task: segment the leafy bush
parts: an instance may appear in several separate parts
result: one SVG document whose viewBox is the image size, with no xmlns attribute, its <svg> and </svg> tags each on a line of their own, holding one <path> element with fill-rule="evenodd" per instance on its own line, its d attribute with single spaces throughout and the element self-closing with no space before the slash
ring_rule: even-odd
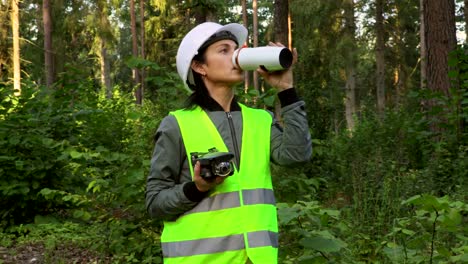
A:
<svg viewBox="0 0 468 264">
<path fill-rule="evenodd" d="M 340 218 L 336 221 L 350 227 L 338 233 L 332 226 L 329 231 L 348 245 L 343 252 L 349 253 L 347 263 L 389 261 L 388 235 L 392 234 L 396 221 L 403 219 L 414 222 L 419 221 L 417 216 L 410 215 L 407 207 L 402 205 L 401 201 L 413 196 L 426 193 L 439 197 L 446 195 L 466 202 L 466 194 L 468 174 L 467 160 L 466 129 L 457 136 L 458 129 L 454 111 L 447 111 L 449 105 L 457 105 L 453 99 L 423 91 L 419 93 L 410 93 L 407 100 L 421 101 L 436 100 L 444 107 L 420 112 L 408 108 L 396 110 L 388 109 L 384 116 L 378 116 L 370 110 L 362 113 L 354 131 L 346 131 L 330 135 L 328 140 L 315 140 L 313 161 L 302 169 L 307 176 L 321 179 L 319 188 L 310 188 L 312 192 L 325 208 L 340 208 Z M 453 241 L 447 236 L 436 236 L 436 244 L 459 245 L 457 252 L 452 251 L 450 257 L 446 257 L 444 261 L 452 261 L 452 257 L 461 259 L 464 237 L 458 237 Z M 426 260 L 431 259 L 427 249 L 415 252 L 413 257 L 407 256 L 406 262 L 417 263 L 417 258 Z M 390 258 L 392 263 L 401 263 L 405 261 Z M 287 234 L 295 233 L 286 226 Z M 466 228 L 458 231 L 466 236 Z M 399 244 L 394 253 L 405 246 Z M 342 261 L 342 256 L 330 259 Z M 435 125 L 444 129 L 434 130 Z M 421 236 L 421 240 L 428 239 Z M 299 206 L 297 202 L 292 205 Z"/>
<path fill-rule="evenodd" d="M 381 243 L 385 245 L 384 251 L 387 257 L 394 263 L 468 263 L 468 235 L 467 220 L 463 218 L 468 212 L 468 204 L 461 201 L 453 201 L 446 196 L 440 198 L 430 195 L 425 194 L 414 196 L 402 202 L 402 205 L 410 209 L 411 215 L 395 219 L 395 224 L 391 232 L 387 234 L 386 239 Z"/>
<path fill-rule="evenodd" d="M 74 177 L 67 168 L 68 164 L 68 158 L 63 156 L 63 152 L 71 143 L 63 136 L 57 135 L 64 126 L 70 131 L 76 130 L 76 126 L 72 123 L 66 126 L 62 122 L 64 117 L 70 113 L 66 110 L 59 112 L 49 104 L 50 96 L 45 93 L 41 93 L 31 84 L 24 88 L 24 95 L 19 98 L 9 95 L 6 87 L 0 90 L 2 100 L 0 104 L 0 117 L 2 124 L 0 128 L 0 175 L 2 180 L 0 184 L 1 202 L 0 216 L 1 226 L 17 223 L 23 223 L 31 221 L 36 214 L 48 214 L 52 208 L 59 209 L 61 205 L 54 205 L 36 195 L 43 188 L 50 188 L 68 190 L 76 190 L 85 185 L 83 178 Z"/>
<path fill-rule="evenodd" d="M 158 237 L 159 225 L 148 219 L 144 205 L 145 182 L 153 145 L 153 134 L 163 114 L 150 102 L 145 102 L 144 106 L 136 106 L 131 96 L 121 96 L 116 92 L 113 99 L 107 99 L 100 96 L 98 91 L 89 90 L 93 87 L 93 83 L 86 80 L 71 83 L 69 79 L 64 79 L 58 85 L 61 89 L 49 90 L 30 83 L 23 85 L 23 97 L 15 97 L 9 94 L 9 87 L 3 87 L 0 91 L 2 100 L 0 106 L 0 158 L 1 226 L 7 230 L 7 234 L 16 234 L 15 225 L 31 223 L 44 215 L 53 215 L 57 218 L 84 224 L 94 223 L 102 238 L 95 240 L 91 238 L 88 242 L 98 251 L 113 257 L 115 261 L 145 263 L 145 258 L 152 259 L 152 263 L 161 258 L 159 245 L 153 241 Z"/>
<path fill-rule="evenodd" d="M 277 204 L 280 229 L 280 263 L 326 263 L 330 261 L 345 263 L 349 254 L 346 253 L 347 243 L 339 238 L 343 232 L 348 232 L 348 227 L 340 218 L 340 214 L 338 210 L 328 209 L 322 208 L 317 201 L 313 201 L 309 199 L 304 201 L 298 201 L 294 204 L 280 203 Z"/>
</svg>

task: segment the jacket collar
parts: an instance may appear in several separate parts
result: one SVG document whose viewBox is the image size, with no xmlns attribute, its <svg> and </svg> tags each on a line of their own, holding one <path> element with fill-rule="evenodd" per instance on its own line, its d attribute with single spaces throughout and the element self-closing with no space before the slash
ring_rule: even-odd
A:
<svg viewBox="0 0 468 264">
<path fill-rule="evenodd" d="M 215 101 L 212 97 L 209 97 L 206 103 L 207 103 L 203 108 L 210 112 L 219 111 L 223 111 L 224 113 L 224 110 L 219 103 Z M 237 111 L 241 111 L 241 109 L 237 101 L 237 99 L 235 96 L 232 101 L 230 106 L 231 112 Z"/>
</svg>

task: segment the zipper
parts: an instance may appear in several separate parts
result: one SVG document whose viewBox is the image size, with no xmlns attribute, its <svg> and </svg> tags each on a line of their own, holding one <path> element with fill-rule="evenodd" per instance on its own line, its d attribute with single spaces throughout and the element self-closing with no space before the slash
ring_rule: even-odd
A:
<svg viewBox="0 0 468 264">
<path fill-rule="evenodd" d="M 228 121 L 231 133 L 231 137 L 233 138 L 233 144 L 235 153 L 236 163 L 238 167 L 238 171 L 240 168 L 240 153 L 237 141 L 234 125 L 232 118 L 231 112 L 226 112 L 226 114 Z"/>
</svg>

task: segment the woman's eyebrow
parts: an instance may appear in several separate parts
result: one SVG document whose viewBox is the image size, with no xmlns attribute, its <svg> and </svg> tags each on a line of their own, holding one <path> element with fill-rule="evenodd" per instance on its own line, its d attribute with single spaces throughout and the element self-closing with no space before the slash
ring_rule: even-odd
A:
<svg viewBox="0 0 468 264">
<path fill-rule="evenodd" d="M 234 46 L 234 48 L 237 48 L 237 45 L 235 44 L 233 45 L 229 43 L 220 43 L 215 47 L 219 48 L 217 47 L 229 47 Z"/>
</svg>

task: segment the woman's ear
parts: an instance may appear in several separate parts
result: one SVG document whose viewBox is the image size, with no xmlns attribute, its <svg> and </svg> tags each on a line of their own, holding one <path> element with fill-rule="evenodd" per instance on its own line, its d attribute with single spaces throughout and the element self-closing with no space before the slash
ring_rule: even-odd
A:
<svg viewBox="0 0 468 264">
<path fill-rule="evenodd" d="M 206 73 L 201 62 L 194 60 L 193 60 L 191 64 L 191 69 L 203 76 L 207 75 L 206 74 Z"/>
</svg>

